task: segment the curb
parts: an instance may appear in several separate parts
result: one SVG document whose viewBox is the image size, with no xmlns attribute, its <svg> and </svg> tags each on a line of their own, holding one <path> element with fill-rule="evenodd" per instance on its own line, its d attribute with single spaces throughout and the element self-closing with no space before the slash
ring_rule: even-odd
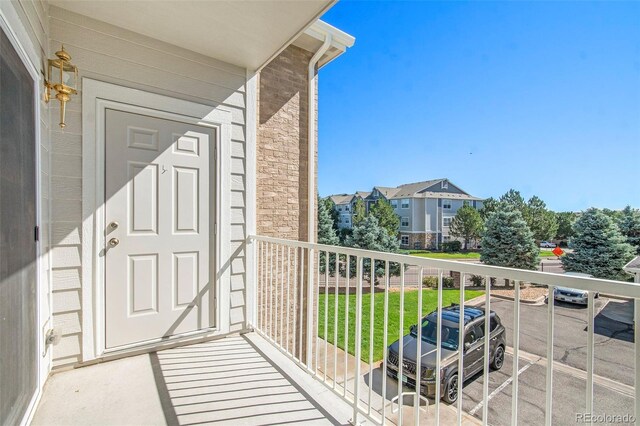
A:
<svg viewBox="0 0 640 426">
<path fill-rule="evenodd" d="M 541 296 L 538 298 L 533 300 L 527 299 L 520 299 L 521 303 L 534 305 L 535 304 L 539 304 L 545 300 L 547 296 Z M 491 294 L 491 297 L 493 297 L 505 300 L 511 301 L 515 301 L 514 297 L 505 296 L 503 295 Z"/>
</svg>

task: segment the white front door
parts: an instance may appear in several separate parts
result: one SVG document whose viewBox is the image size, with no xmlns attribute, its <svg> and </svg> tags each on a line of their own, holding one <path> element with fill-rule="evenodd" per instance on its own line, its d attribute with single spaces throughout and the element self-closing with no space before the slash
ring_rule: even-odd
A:
<svg viewBox="0 0 640 426">
<path fill-rule="evenodd" d="M 212 275 L 215 244 L 211 233 L 214 228 L 215 172 L 214 168 L 215 130 L 211 128 L 110 109 L 106 109 L 105 122 L 105 241 L 105 295 L 106 349 L 163 338 L 214 327 L 214 279 Z"/>
</svg>

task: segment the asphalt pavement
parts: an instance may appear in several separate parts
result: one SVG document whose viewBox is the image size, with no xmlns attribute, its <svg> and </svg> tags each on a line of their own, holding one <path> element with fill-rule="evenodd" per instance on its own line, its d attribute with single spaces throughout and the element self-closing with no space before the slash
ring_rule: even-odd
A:
<svg viewBox="0 0 640 426">
<path fill-rule="evenodd" d="M 624 301 L 601 298 L 596 300 L 595 308 L 594 365 L 594 410 L 596 414 L 618 415 L 633 414 L 633 389 L 634 365 L 633 333 L 630 325 L 609 319 L 602 313 L 610 303 L 624 303 Z M 553 424 L 575 424 L 579 413 L 584 413 L 586 402 L 586 378 L 587 308 L 556 302 L 555 309 L 554 347 Z M 546 356 L 547 304 L 531 305 L 520 303 L 520 340 L 518 412 L 518 423 L 536 425 L 544 423 L 546 386 Z M 510 349 L 502 370 L 489 373 L 489 403 L 488 418 L 489 424 L 497 425 L 510 424 L 511 418 L 513 351 Z M 463 409 L 480 420 L 483 415 L 483 374 L 480 374 L 466 382 L 463 393 Z M 507 331 L 507 345 L 513 347 L 513 301 L 491 298 L 491 309 L 498 313 Z"/>
</svg>

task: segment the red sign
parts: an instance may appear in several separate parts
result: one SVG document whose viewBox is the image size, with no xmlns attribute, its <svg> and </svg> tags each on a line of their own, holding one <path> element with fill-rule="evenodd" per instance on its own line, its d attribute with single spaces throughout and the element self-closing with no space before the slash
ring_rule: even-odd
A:
<svg viewBox="0 0 640 426">
<path fill-rule="evenodd" d="M 552 251 L 552 253 L 559 257 L 563 254 L 564 254 L 564 251 L 559 247 L 555 247 Z"/>
</svg>

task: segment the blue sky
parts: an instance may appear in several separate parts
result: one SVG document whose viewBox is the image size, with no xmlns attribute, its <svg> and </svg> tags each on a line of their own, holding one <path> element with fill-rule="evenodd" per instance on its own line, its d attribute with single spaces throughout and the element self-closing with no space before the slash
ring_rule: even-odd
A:
<svg viewBox="0 0 640 426">
<path fill-rule="evenodd" d="M 321 18 L 356 37 L 356 43 L 347 53 L 321 70 L 319 81 L 319 192 L 325 195 L 446 177 L 472 194 L 481 197 L 498 196 L 514 187 L 526 197 L 538 194 L 553 210 L 582 210 L 589 207 L 621 208 L 628 204 L 640 208 L 640 2 L 355 2 L 342 0 Z"/>
</svg>

